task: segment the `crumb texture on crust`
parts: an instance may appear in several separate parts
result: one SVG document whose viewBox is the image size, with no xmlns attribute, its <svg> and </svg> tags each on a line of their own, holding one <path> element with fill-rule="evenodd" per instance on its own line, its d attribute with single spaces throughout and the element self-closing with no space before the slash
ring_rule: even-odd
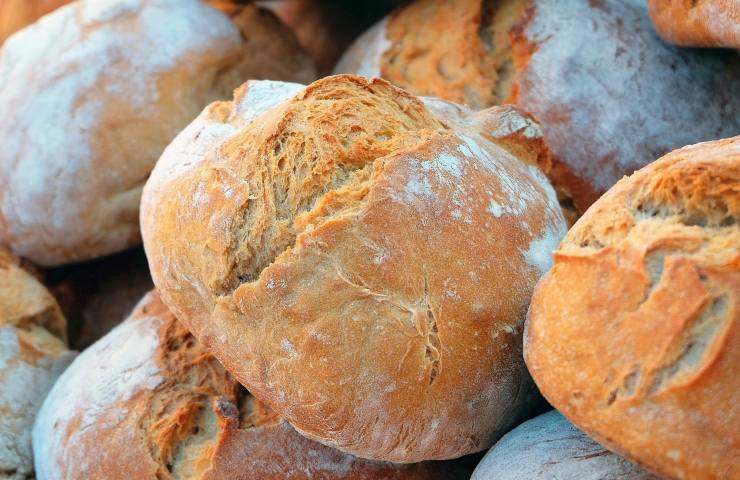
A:
<svg viewBox="0 0 740 480">
<path fill-rule="evenodd" d="M 450 458 L 485 449 L 529 408 L 534 391 L 519 356 L 522 325 L 532 287 L 551 264 L 550 254 L 565 233 L 565 223 L 555 193 L 538 166 L 546 168 L 549 159 L 538 126 L 511 106 L 477 112 L 439 100 L 416 98 L 382 80 L 348 76 L 325 77 L 300 91 L 266 82 L 250 82 L 237 91 L 235 102 L 212 105 L 172 143 L 158 163 L 145 189 L 142 205 L 142 230 L 155 284 L 172 310 L 242 383 L 310 438 L 363 457 L 402 462 Z M 265 109 L 263 89 L 271 89 L 272 108 Z M 257 118 L 249 114 L 251 107 L 262 113 Z"/>
<path fill-rule="evenodd" d="M 508 30 L 521 20 L 530 0 L 443 0 L 418 0 L 404 5 L 379 22 L 359 38 L 343 56 L 335 68 L 335 73 L 352 73 L 365 76 L 380 76 L 416 94 L 443 98 L 478 109 L 502 103 L 511 93 L 514 74 Z"/>
<path fill-rule="evenodd" d="M 671 43 L 683 46 L 702 47 L 720 47 L 740 49 L 740 4 L 735 0 L 649 0 L 648 4 L 651 17 L 656 29 L 663 39 Z"/>
<path fill-rule="evenodd" d="M 684 50 L 663 43 L 655 34 L 644 2 L 640 0 L 569 1 L 535 0 L 533 10 L 513 34 L 513 50 L 516 67 L 516 104 L 536 117 L 543 126 L 545 139 L 552 151 L 555 162 L 552 178 L 555 184 L 573 198 L 581 213 L 623 176 L 631 173 L 671 150 L 688 144 L 736 135 L 740 128 L 740 97 L 734 93 L 740 89 L 740 60 L 735 52 Z"/>
<path fill-rule="evenodd" d="M 162 149 L 207 103 L 225 97 L 246 78 L 264 78 L 310 80 L 313 75 L 305 57 L 299 55 L 295 40 L 273 16 L 250 5 L 232 19 L 198 0 L 83 0 L 60 8 L 10 38 L 0 51 L 0 100 L 5 113 L 0 120 L 0 136 L 5 143 L 0 158 L 0 238 L 18 254 L 46 266 L 93 258 L 139 243 L 138 211 L 141 189 Z"/>
<path fill-rule="evenodd" d="M 57 377 L 71 360 L 72 355 L 67 349 L 63 340 L 65 333 L 65 321 L 56 303 L 49 293 L 37 280 L 18 266 L 8 252 L 0 248 L 0 478 L 7 480 L 25 480 L 33 475 L 33 465 L 31 445 L 31 430 L 37 412 L 46 394 Z"/>
<path fill-rule="evenodd" d="M 525 422 L 508 433 L 489 450 L 476 468 L 471 480 L 617 480 L 658 480 L 658 478 L 627 460 L 609 451 L 574 426 L 557 411 L 553 410 Z"/>
<path fill-rule="evenodd" d="M 735 370 L 740 360 L 740 225 L 740 137 L 688 146 L 671 153 L 619 182 L 576 223 L 555 253 L 555 266 L 538 286 L 530 310 L 525 339 L 525 360 L 544 396 L 577 425 L 613 449 L 659 473 L 672 478 L 733 478 L 740 474 L 733 459 L 740 446 L 740 407 L 735 400 L 740 382 Z"/>
<path fill-rule="evenodd" d="M 457 470 L 448 465 L 423 465 L 401 466 L 355 458 L 302 437 L 270 409 L 246 392 L 187 330 L 172 315 L 153 291 L 143 298 L 129 319 L 80 355 L 51 391 L 35 426 L 34 441 L 38 478 L 48 480 L 71 478 L 142 479 L 249 479 L 286 480 L 319 479 L 331 480 L 368 479 L 441 480 Z"/>
</svg>

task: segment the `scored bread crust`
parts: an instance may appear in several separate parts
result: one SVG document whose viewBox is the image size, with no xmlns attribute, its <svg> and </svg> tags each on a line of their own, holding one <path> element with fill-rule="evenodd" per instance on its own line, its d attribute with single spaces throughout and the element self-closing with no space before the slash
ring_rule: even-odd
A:
<svg viewBox="0 0 740 480">
<path fill-rule="evenodd" d="M 555 0 L 417 0 L 401 8 L 371 28 L 352 45 L 335 68 L 335 73 L 357 73 L 368 76 L 380 76 L 418 95 L 434 95 L 480 108 L 501 103 L 512 103 L 534 116 L 542 126 L 545 139 L 553 154 L 553 167 L 550 177 L 563 200 L 570 199 L 581 213 L 616 181 L 671 150 L 684 145 L 733 135 L 740 131 L 740 96 L 734 94 L 740 87 L 740 60 L 735 52 L 693 51 L 666 45 L 656 36 L 643 0 L 559 1 Z"/>
<path fill-rule="evenodd" d="M 570 420 L 605 445 L 668 478 L 737 478 L 739 474 L 737 456 L 740 446 L 740 406 L 736 400 L 740 385 L 737 367 L 740 357 L 740 159 L 740 137 L 688 146 L 673 152 L 618 183 L 576 223 L 555 253 L 555 265 L 537 286 L 530 309 L 525 336 L 525 360 L 543 395 Z"/>
<path fill-rule="evenodd" d="M 52 296 L 35 278 L 18 266 L 17 260 L 0 246 L 0 477 L 6 480 L 25 480 L 33 475 L 33 464 L 31 446 L 31 429 L 37 412 L 46 394 L 55 380 L 72 358 L 63 340 L 66 336 L 66 324 L 58 306 Z"/>
<path fill-rule="evenodd" d="M 38 478 L 46 480 L 75 478 L 136 479 L 187 479 L 191 480 L 244 479 L 284 480 L 315 479 L 327 480 L 356 479 L 438 480 L 460 478 L 454 464 L 395 465 L 358 459 L 302 437 L 277 415 L 245 391 L 233 378 L 175 318 L 161 301 L 155 291 L 144 297 L 129 318 L 109 334 L 80 355 L 50 393 L 35 425 L 34 440 Z"/>
<path fill-rule="evenodd" d="M 476 468 L 470 480 L 659 480 L 655 476 L 604 448 L 570 423 L 555 409 L 525 422 L 508 433 L 488 451 Z"/>
<path fill-rule="evenodd" d="M 671 43 L 683 46 L 704 47 L 720 47 L 740 49 L 740 4 L 735 0 L 649 0 L 648 4 L 651 18 L 656 29 L 663 39 Z"/>
<path fill-rule="evenodd" d="M 309 59 L 299 51 L 295 38 L 269 13 L 247 5 L 232 19 L 199 0 L 83 0 L 60 8 L 10 38 L 0 51 L 0 102 L 4 109 L 0 124 L 3 148 L 0 154 L 0 241 L 7 243 L 14 252 L 46 267 L 101 256 L 139 243 L 138 210 L 142 186 L 165 145 L 209 102 L 228 96 L 246 78 L 273 78 L 306 81 L 314 78 Z"/>
<path fill-rule="evenodd" d="M 565 231 L 565 223 L 553 189 L 536 165 L 546 166 L 548 157 L 537 125 L 508 106 L 475 113 L 451 103 L 432 99 L 420 100 L 382 80 L 335 75 L 306 86 L 252 81 L 237 91 L 234 102 L 212 104 L 166 149 L 144 190 L 141 219 L 145 246 L 155 284 L 167 304 L 238 380 L 309 438 L 363 457 L 400 462 L 452 458 L 487 448 L 532 406 L 533 391 L 520 357 L 522 323 L 533 285 L 550 264 L 550 254 Z"/>
</svg>

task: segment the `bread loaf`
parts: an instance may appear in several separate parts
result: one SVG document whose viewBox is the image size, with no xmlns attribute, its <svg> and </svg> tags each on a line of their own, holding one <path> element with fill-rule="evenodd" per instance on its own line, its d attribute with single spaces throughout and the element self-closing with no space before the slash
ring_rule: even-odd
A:
<svg viewBox="0 0 740 480">
<path fill-rule="evenodd" d="M 536 165 L 548 162 L 538 125 L 508 106 L 477 113 L 444 101 L 418 99 L 384 81 L 337 75 L 306 86 L 252 81 L 237 91 L 234 102 L 212 104 L 168 146 L 146 185 L 142 203 L 142 230 L 153 279 L 165 302 L 241 383 L 308 437 L 362 457 L 402 462 L 452 458 L 487 448 L 494 440 L 527 414 L 533 392 L 520 357 L 521 327 L 532 287 L 550 265 L 550 255 L 566 228 L 552 188 Z"/>
<path fill-rule="evenodd" d="M 71 360 L 72 355 L 65 346 L 65 321 L 55 301 L 42 285 L 17 265 L 15 259 L 4 249 L 0 247 L 0 477 L 4 480 L 25 480 L 33 477 L 33 465 L 31 445 L 31 430 L 37 411 L 56 378 Z"/>
<path fill-rule="evenodd" d="M 606 446 L 665 477 L 679 479 L 740 478 L 740 405 L 736 400 L 740 385 L 740 225 L 740 137 L 690 146 L 674 151 L 618 183 L 577 222 L 557 250 L 553 268 L 538 284 L 529 313 L 524 347 L 526 362 L 543 395 L 573 423 Z"/>
<path fill-rule="evenodd" d="M 247 5 L 233 20 L 199 0 L 82 0 L 54 11 L 35 24 L 13 35 L 0 50 L 0 103 L 4 107 L 0 123 L 0 241 L 8 244 L 15 252 L 45 267 L 93 258 L 139 243 L 138 208 L 142 186 L 163 148 L 208 102 L 225 97 L 246 78 L 311 79 L 313 75 L 309 60 L 298 49 L 294 38 L 271 14 Z"/>
<path fill-rule="evenodd" d="M 401 8 L 360 37 L 339 62 L 334 73 L 353 73 L 382 77 L 416 94 L 437 96 L 479 108 L 501 103 L 512 103 L 534 116 L 542 125 L 544 136 L 554 156 L 551 177 L 563 200 L 570 198 L 581 213 L 616 181 L 663 154 L 682 145 L 734 135 L 740 130 L 740 95 L 740 60 L 735 52 L 681 50 L 663 43 L 655 34 L 643 0 L 560 0 L 416 0 Z"/>
<path fill-rule="evenodd" d="M 412 479 L 463 480 L 454 464 L 395 465 L 358 459 L 302 437 L 277 415 L 243 389 L 170 313 L 154 292 L 143 299 L 129 318 L 89 349 L 83 352 L 57 382 L 40 412 L 34 431 L 34 446 L 38 480 L 66 479 L 147 480 L 185 479 L 336 480 Z"/>
<path fill-rule="evenodd" d="M 491 448 L 477 467 L 470 480 L 659 480 L 655 476 L 604 448 L 570 423 L 558 411 L 552 410 L 520 425 L 508 433 Z"/>
<path fill-rule="evenodd" d="M 70 3 L 71 0 L 3 0 L 0 4 L 0 47 L 8 36 L 20 29 L 34 22 L 42 16 L 65 4 Z"/>
<path fill-rule="evenodd" d="M 648 0 L 650 14 L 656 29 L 663 39 L 671 43 L 684 46 L 721 47 L 740 49 L 740 3 L 736 0 L 700 0 L 696 1 L 676 0 Z"/>
</svg>

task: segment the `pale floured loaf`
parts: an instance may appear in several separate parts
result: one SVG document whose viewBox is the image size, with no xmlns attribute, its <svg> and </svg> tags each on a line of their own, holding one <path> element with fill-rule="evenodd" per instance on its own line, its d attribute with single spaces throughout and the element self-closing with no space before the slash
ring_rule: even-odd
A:
<svg viewBox="0 0 740 480">
<path fill-rule="evenodd" d="M 666 44 L 655 34 L 644 0 L 415 0 L 400 8 L 362 35 L 339 61 L 334 73 L 355 73 L 368 76 L 380 76 L 418 95 L 432 95 L 480 108 L 502 103 L 512 103 L 535 117 L 553 154 L 553 168 L 550 177 L 564 200 L 570 198 L 581 213 L 619 179 L 673 149 L 688 144 L 735 135 L 740 131 L 740 60 L 736 52 L 680 49 Z"/>
<path fill-rule="evenodd" d="M 740 404 L 737 399 L 740 388 L 740 217 L 740 137 L 689 146 L 676 150 L 619 182 L 574 225 L 556 252 L 554 267 L 538 284 L 529 313 L 524 347 L 526 362 L 543 395 L 574 424 L 611 449 L 668 478 L 697 480 L 740 478 Z"/>
<path fill-rule="evenodd" d="M 4 108 L 0 121 L 0 238 L 18 254 L 46 266 L 93 258 L 139 243 L 138 208 L 142 186 L 163 148 L 207 103 L 219 98 L 228 98 L 232 90 L 247 78 L 312 79 L 311 62 L 299 51 L 294 37 L 269 13 L 248 5 L 232 18 L 197 0 L 82 0 L 60 8 L 9 38 L 0 51 L 0 103 Z"/>
<path fill-rule="evenodd" d="M 649 0 L 648 4 L 652 20 L 658 33 L 667 41 L 678 45 L 700 47 L 720 47 L 740 49 L 740 3 L 736 0 Z"/>
<path fill-rule="evenodd" d="M 304 86 L 270 82 L 250 82 L 237 91 L 234 101 L 212 104 L 168 146 L 144 189 L 141 218 L 145 247 L 155 283 L 163 299 L 238 380 L 310 438 L 363 457 L 401 462 L 451 458 L 484 449 L 527 413 L 533 392 L 521 359 L 521 330 L 532 287 L 550 265 L 550 254 L 565 231 L 565 223 L 553 189 L 536 165 L 546 167 L 548 158 L 538 125 L 509 106 L 476 112 L 437 99 L 419 99 L 379 79 L 335 75 Z"/>
<path fill-rule="evenodd" d="M 53 382 L 73 357 L 64 343 L 66 324 L 58 306 L 47 290 L 33 277 L 18 266 L 14 258 L 0 246 L 0 477 L 4 480 L 25 480 L 33 477 L 33 465 L 31 445 L 31 430 L 36 414 Z"/>
<path fill-rule="evenodd" d="M 623 458 L 607 450 L 570 423 L 558 412 L 553 410 L 525 422 L 508 433 L 489 450 L 476 468 L 471 480 L 658 480 L 658 478 Z"/>
<path fill-rule="evenodd" d="M 164 306 L 156 293 L 152 292 L 144 297 L 129 318 L 78 357 L 53 388 L 40 413 L 34 429 L 34 445 L 38 480 L 77 479 L 136 480 L 223 480 L 461 480 L 468 477 L 453 463 L 401 465 L 359 459 L 304 438 L 267 407 L 249 394 L 190 334 Z"/>
</svg>

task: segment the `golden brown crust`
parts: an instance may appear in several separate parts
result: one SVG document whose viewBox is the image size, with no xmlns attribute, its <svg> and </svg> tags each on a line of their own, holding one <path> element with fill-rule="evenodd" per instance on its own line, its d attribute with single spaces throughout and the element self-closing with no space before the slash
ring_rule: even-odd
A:
<svg viewBox="0 0 740 480">
<path fill-rule="evenodd" d="M 32 23 L 42 16 L 72 1 L 73 0 L 3 0 L 0 4 L 0 46 L 11 34 Z"/>
<path fill-rule="evenodd" d="M 486 448 L 530 408 L 533 391 L 519 358 L 521 323 L 533 284 L 549 264 L 549 253 L 566 229 L 551 186 L 534 164 L 546 165 L 548 159 L 538 126 L 508 106 L 476 113 L 445 101 L 417 99 L 382 80 L 336 75 L 282 97 L 283 102 L 267 110 L 247 101 L 268 96 L 258 92 L 274 84 L 254 82 L 239 90 L 234 103 L 211 106 L 171 144 L 148 182 L 142 205 L 142 228 L 154 280 L 165 301 L 242 383 L 310 438 L 361 456 L 403 462 L 450 458 Z M 254 118 L 251 109 L 265 112 L 252 122 L 238 118 Z"/>
<path fill-rule="evenodd" d="M 455 464 L 423 464 L 406 466 L 363 460 L 331 449 L 302 437 L 277 415 L 246 392 L 173 316 L 154 292 L 145 297 L 129 319 L 89 350 L 83 353 L 58 382 L 37 422 L 34 444 L 40 478 L 171 479 L 255 479 L 278 480 L 321 479 L 326 480 L 357 479 L 438 480 L 455 478 L 462 473 Z M 120 382 L 108 376 L 123 372 Z M 142 356 L 130 351 L 141 350 Z"/>
<path fill-rule="evenodd" d="M 650 14 L 656 29 L 663 39 L 671 43 L 683 46 L 706 47 L 720 47 L 740 49 L 740 4 L 735 0 L 648 0 Z"/>
<path fill-rule="evenodd" d="M 669 478 L 734 478 L 739 475 L 737 453 L 740 446 L 740 405 L 735 401 L 740 385 L 736 367 L 740 361 L 740 225 L 740 137 L 680 148 L 618 183 L 575 224 L 555 255 L 555 265 L 538 285 L 530 310 L 525 337 L 525 360 L 544 396 L 578 426 L 610 448 Z"/>
</svg>

